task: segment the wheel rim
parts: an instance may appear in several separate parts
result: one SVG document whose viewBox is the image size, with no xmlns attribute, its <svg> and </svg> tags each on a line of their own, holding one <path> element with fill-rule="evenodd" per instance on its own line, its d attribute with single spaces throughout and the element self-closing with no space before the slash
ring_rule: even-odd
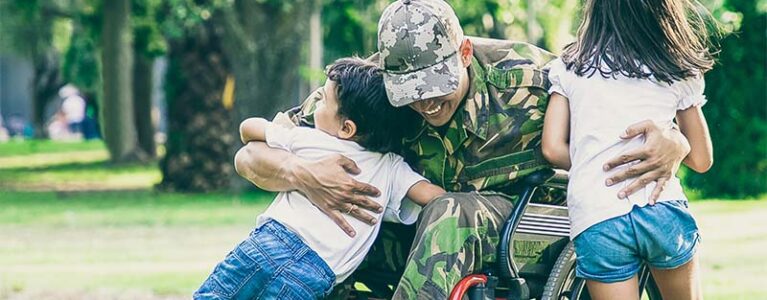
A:
<svg viewBox="0 0 767 300">
<path fill-rule="evenodd" d="M 571 268 L 566 279 L 564 284 L 562 284 L 562 290 L 559 291 L 559 295 L 558 299 L 563 300 L 577 300 L 590 299 L 588 298 L 582 298 L 584 295 L 583 291 L 585 291 L 585 280 L 575 277 L 575 268 Z"/>
</svg>

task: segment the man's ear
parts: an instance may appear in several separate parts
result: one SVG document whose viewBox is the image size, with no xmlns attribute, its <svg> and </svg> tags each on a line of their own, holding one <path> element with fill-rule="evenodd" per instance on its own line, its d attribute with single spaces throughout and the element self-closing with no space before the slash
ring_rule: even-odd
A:
<svg viewBox="0 0 767 300">
<path fill-rule="evenodd" d="M 467 38 L 465 38 L 462 43 L 459 49 L 460 58 L 462 63 L 464 67 L 468 67 L 471 64 L 473 55 L 473 45 L 471 41 Z"/>
<path fill-rule="evenodd" d="M 348 140 L 355 136 L 356 132 L 356 124 L 352 121 L 347 119 L 345 120 L 344 120 L 342 125 L 338 132 L 338 137 L 342 139 Z"/>
</svg>

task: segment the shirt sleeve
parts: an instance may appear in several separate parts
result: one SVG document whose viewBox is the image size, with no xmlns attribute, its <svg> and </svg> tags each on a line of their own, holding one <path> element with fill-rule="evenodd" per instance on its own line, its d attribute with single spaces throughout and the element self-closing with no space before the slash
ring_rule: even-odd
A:
<svg viewBox="0 0 767 300">
<path fill-rule="evenodd" d="M 549 68 L 548 78 L 551 85 L 548 91 L 550 94 L 557 93 L 562 95 L 568 97 L 565 84 L 563 81 L 563 78 L 567 70 L 565 65 L 561 58 L 557 58 L 549 63 L 547 67 Z"/>
<path fill-rule="evenodd" d="M 679 100 L 677 110 L 684 110 L 694 106 L 702 107 L 707 101 L 707 100 L 704 94 L 705 85 L 705 81 L 702 75 L 697 75 L 699 76 L 692 77 L 679 82 L 674 83 L 673 87 L 677 94 Z"/>
<path fill-rule="evenodd" d="M 269 123 L 265 130 L 265 136 L 267 145 L 272 148 L 283 149 L 283 150 L 292 151 L 293 144 L 299 131 L 300 127 L 296 127 L 290 128 L 283 125 L 279 125 L 274 123 Z"/>
<path fill-rule="evenodd" d="M 420 206 L 411 200 L 406 198 L 407 192 L 412 186 L 421 181 L 427 181 L 427 179 L 417 173 L 399 156 L 394 154 L 389 154 L 395 157 L 391 175 L 392 179 L 388 205 L 385 209 L 383 219 L 384 221 L 400 223 L 408 225 L 415 223 L 421 210 Z"/>
</svg>

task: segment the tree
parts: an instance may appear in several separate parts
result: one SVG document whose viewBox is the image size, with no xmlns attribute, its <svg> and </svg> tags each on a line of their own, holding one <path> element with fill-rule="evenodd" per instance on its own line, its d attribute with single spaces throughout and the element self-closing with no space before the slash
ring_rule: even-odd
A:
<svg viewBox="0 0 767 300">
<path fill-rule="evenodd" d="M 64 84 L 61 74 L 59 52 L 53 45 L 53 25 L 57 19 L 70 17 L 72 13 L 63 8 L 69 6 L 69 1 L 59 0 L 40 0 L 22 1 L 0 0 L 0 9 L 3 13 L 1 20 L 3 28 L 3 33 L 0 37 L 0 47 L 4 51 L 14 51 L 27 57 L 31 60 L 33 67 L 33 80 L 30 87 L 33 97 L 32 101 L 33 121 L 36 136 L 41 137 L 46 135 L 44 130 L 45 116 L 45 106 L 57 95 L 58 91 Z"/>
<path fill-rule="evenodd" d="M 159 189 L 193 192 L 200 192 L 227 189 L 234 174 L 230 147 L 237 141 L 230 111 L 223 104 L 223 91 L 230 73 L 226 58 L 223 53 L 220 32 L 211 20 L 211 15 L 227 3 L 205 2 L 194 3 L 184 0 L 165 1 L 158 9 L 157 18 L 162 33 L 168 42 L 168 68 L 165 80 L 165 91 L 168 115 L 168 127 L 165 157 L 159 162 L 163 177 Z"/>
<path fill-rule="evenodd" d="M 236 81 L 235 98 L 233 117 L 237 122 L 251 116 L 260 116 L 270 118 L 278 112 L 298 103 L 297 87 L 300 80 L 299 72 L 300 66 L 306 62 L 304 49 L 309 40 L 309 20 L 316 2 L 315 0 L 269 1 L 257 1 L 237 0 L 231 6 L 223 7 L 220 14 L 214 20 L 223 26 L 223 41 L 226 46 L 222 49 L 231 63 L 231 69 Z"/>
<path fill-rule="evenodd" d="M 709 102 L 702 108 L 708 120 L 714 147 L 714 165 L 710 171 L 705 174 L 688 174 L 685 178 L 685 183 L 689 186 L 699 189 L 704 197 L 735 197 L 756 196 L 767 192 L 767 95 L 765 89 L 767 62 L 765 55 L 767 24 L 767 14 L 764 9 L 764 5 L 752 0 L 727 0 L 723 11 L 714 11 L 725 24 L 741 30 L 722 39 L 719 61 L 714 70 L 706 74 L 706 94 Z"/>
<path fill-rule="evenodd" d="M 156 148 L 155 137 L 156 129 L 152 120 L 152 97 L 154 77 L 153 72 L 155 58 L 166 53 L 167 47 L 160 31 L 156 18 L 156 11 L 160 2 L 156 0 L 132 0 L 134 48 L 133 93 L 134 117 L 137 135 L 138 145 L 142 151 L 152 157 L 156 156 Z"/>
<path fill-rule="evenodd" d="M 103 15 L 102 23 L 101 42 L 103 74 L 103 101 L 101 106 L 102 126 L 105 141 L 110 154 L 111 161 L 120 163 L 146 159 L 146 155 L 138 146 L 134 115 L 133 94 L 133 36 L 130 24 L 131 8 L 130 0 L 114 0 L 112 1 L 104 1 L 102 9 Z"/>
<path fill-rule="evenodd" d="M 269 118 L 277 112 L 297 103 L 300 66 L 306 62 L 304 51 L 308 41 L 308 23 L 316 0 L 279 1 L 275 0 L 253 1 L 204 1 L 193 3 L 177 0 L 166 5 L 163 11 L 165 36 L 172 36 L 170 44 L 170 63 L 166 91 L 169 107 L 169 132 L 166 157 L 161 164 L 163 172 L 163 187 L 176 190 L 203 191 L 227 188 L 236 176 L 233 171 L 232 162 L 234 150 L 240 146 L 236 135 L 238 121 L 251 116 L 263 116 Z M 228 111 L 224 104 L 224 88 L 227 83 L 234 88 L 234 102 Z"/>
</svg>

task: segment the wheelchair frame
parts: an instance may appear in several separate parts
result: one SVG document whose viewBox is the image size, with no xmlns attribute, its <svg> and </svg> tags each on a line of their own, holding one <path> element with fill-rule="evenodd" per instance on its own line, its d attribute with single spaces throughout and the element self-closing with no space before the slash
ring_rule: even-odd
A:
<svg viewBox="0 0 767 300">
<path fill-rule="evenodd" d="M 504 224 L 497 252 L 497 261 L 494 270 L 466 276 L 454 287 L 448 299 L 453 300 L 467 299 L 472 300 L 519 300 L 540 299 L 545 300 L 574 299 L 590 299 L 588 292 L 585 287 L 585 280 L 575 277 L 575 255 L 571 241 L 559 252 L 557 260 L 552 267 L 541 295 L 531 295 L 531 289 L 525 278 L 521 275 L 512 250 L 512 245 L 516 233 L 534 195 L 538 188 L 545 185 L 557 189 L 566 190 L 567 184 L 567 173 L 556 173 L 552 170 L 543 170 L 526 176 L 523 180 L 524 187 L 518 202 Z M 661 295 L 647 267 L 643 265 L 639 274 L 639 293 L 646 292 L 650 300 L 662 300 Z M 496 290 L 501 284 L 506 287 L 506 297 L 496 297 Z M 553 224 L 555 232 L 564 233 L 563 226 Z M 569 239 L 569 220 L 566 227 L 566 232 Z"/>
</svg>

